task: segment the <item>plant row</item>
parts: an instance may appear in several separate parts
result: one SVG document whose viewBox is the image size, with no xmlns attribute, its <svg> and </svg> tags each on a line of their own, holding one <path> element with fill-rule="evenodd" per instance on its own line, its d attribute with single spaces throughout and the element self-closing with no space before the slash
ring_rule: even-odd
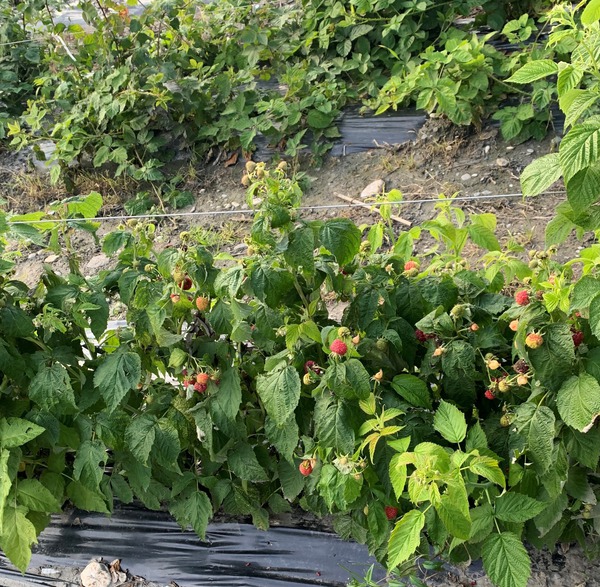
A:
<svg viewBox="0 0 600 587">
<path fill-rule="evenodd" d="M 70 272 L 61 276 L 48 267 L 33 289 L 12 278 L 14 261 L 5 250 L 0 267 L 0 548 L 23 572 L 29 564 L 31 547 L 54 513 L 69 505 L 110 515 L 115 502 L 140 502 L 149 509 L 167 509 L 183 528 L 192 527 L 201 539 L 215 511 L 250 517 L 259 528 L 268 528 L 269 515 L 299 506 L 317 515 L 331 514 L 338 535 L 363 543 L 396 577 L 410 576 L 418 560 L 438 555 L 454 562 L 482 559 L 489 578 L 500 587 L 525 587 L 531 566 L 523 541 L 552 548 L 557 542 L 579 541 L 592 555 L 600 526 L 598 463 L 600 456 L 600 288 L 598 244 L 583 250 L 580 257 L 562 265 L 553 260 L 554 249 L 526 253 L 514 243 L 499 246 L 493 214 L 465 214 L 442 197 L 435 220 L 396 236 L 386 221 L 358 228 L 350 219 L 306 220 L 297 215 L 301 189 L 281 168 L 248 165 L 248 202 L 258 203 L 245 257 L 213 253 L 182 232 L 180 247 L 157 248 L 154 225 L 131 221 L 102 240 L 103 251 L 114 260 L 113 267 L 89 278 L 83 275 L 67 239 L 79 221 L 102 204 L 97 194 L 65 203 L 61 211 L 66 224 L 49 224 L 41 214 L 26 229 L 0 216 L 3 234 L 45 240 L 68 256 Z M 126 308 L 127 327 L 106 331 L 111 308 L 117 301 Z M 414 257 L 414 245 L 424 231 L 437 244 L 428 254 Z M 467 243 L 479 246 L 482 258 L 466 260 L 461 253 Z M 331 318 L 333 307 L 345 307 L 340 322 Z"/>
<path fill-rule="evenodd" d="M 78 3 L 87 26 L 56 24 L 56 10 L 62 3 L 28 0 L 14 8 L 12 2 L 3 0 L 5 45 L 0 46 L 0 128 L 16 149 L 31 145 L 43 159 L 40 143 L 50 141 L 56 147 L 49 159 L 60 164 L 51 168 L 52 179 L 73 182 L 73 164 L 109 168 L 140 183 L 140 194 L 130 206 L 133 211 L 149 206 L 156 197 L 178 207 L 190 202 L 190 195 L 177 189 L 182 179 L 170 166 L 181 152 L 205 157 L 213 148 L 252 153 L 259 139 L 293 158 L 309 145 L 315 158 L 325 154 L 339 134 L 336 125 L 343 108 L 351 103 L 379 112 L 411 104 L 460 124 L 479 124 L 509 98 L 509 105 L 498 113 L 506 138 L 520 141 L 544 135 L 549 122 L 548 106 L 556 95 L 555 83 L 535 79 L 532 93 L 502 81 L 531 58 L 569 55 L 573 48 L 565 44 L 547 48 L 536 42 L 539 27 L 544 26 L 544 3 L 520 3 L 524 15 L 511 13 L 513 3 L 460 0 L 440 4 L 432 0 L 357 0 L 345 1 L 301 0 L 283 5 L 271 1 L 256 5 L 238 0 L 208 3 L 154 2 L 140 15 L 130 15 L 127 6 L 108 0 L 88 0 Z M 488 24 L 498 33 L 474 34 L 474 27 Z M 495 48 L 492 39 L 511 42 L 510 51 Z M 478 19 L 462 25 L 456 22 L 474 13 Z"/>
</svg>

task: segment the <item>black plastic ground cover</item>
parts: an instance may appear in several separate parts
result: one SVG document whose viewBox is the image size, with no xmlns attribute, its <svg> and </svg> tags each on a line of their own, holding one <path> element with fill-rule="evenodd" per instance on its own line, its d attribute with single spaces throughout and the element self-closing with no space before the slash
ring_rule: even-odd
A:
<svg viewBox="0 0 600 587">
<path fill-rule="evenodd" d="M 110 518 L 97 514 L 75 512 L 55 518 L 50 526 L 41 534 L 29 568 L 66 567 L 83 567 L 93 558 L 103 557 L 108 563 L 118 557 L 131 573 L 164 585 L 174 581 L 181 587 L 202 587 L 216 585 L 231 587 L 300 587 L 317 585 L 335 587 L 344 587 L 352 576 L 362 577 L 374 560 L 369 556 L 365 546 L 343 541 L 334 534 L 298 528 L 273 527 L 266 532 L 244 523 L 209 524 L 206 542 L 201 542 L 192 531 L 183 532 L 168 514 L 121 506 Z M 14 580 L 22 577 L 0 554 L 0 586 L 4 578 Z M 27 574 L 23 579 L 36 585 L 56 586 L 57 580 Z"/>
</svg>

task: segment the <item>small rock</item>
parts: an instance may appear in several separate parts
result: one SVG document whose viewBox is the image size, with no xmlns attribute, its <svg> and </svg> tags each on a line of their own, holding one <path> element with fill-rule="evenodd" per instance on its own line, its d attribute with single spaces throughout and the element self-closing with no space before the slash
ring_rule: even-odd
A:
<svg viewBox="0 0 600 587">
<path fill-rule="evenodd" d="M 30 260 L 34 259 L 37 255 L 34 251 L 33 253 L 30 253 L 27 257 L 28 260 Z"/>
<path fill-rule="evenodd" d="M 514 150 L 514 146 L 507 146 L 506 149 L 507 151 L 511 151 Z"/>
<path fill-rule="evenodd" d="M 484 154 L 486 157 L 489 153 L 491 149 L 490 145 L 485 145 L 483 149 Z"/>
<path fill-rule="evenodd" d="M 244 243 L 239 243 L 233 247 L 233 252 L 234 254 L 238 253 L 242 253 L 246 252 L 247 248 L 248 248 L 246 244 Z"/>
<path fill-rule="evenodd" d="M 360 194 L 360 198 L 364 199 L 375 196 L 382 193 L 385 188 L 385 181 L 379 179 L 372 182 L 365 187 Z"/>
<path fill-rule="evenodd" d="M 97 561 L 91 561 L 82 572 L 80 576 L 81 583 L 83 587 L 111 587 L 112 583 L 113 583 L 111 573 L 109 567 L 104 563 Z"/>
<path fill-rule="evenodd" d="M 110 260 L 105 254 L 101 253 L 96 255 L 89 260 L 85 267 L 87 271 L 92 271 L 100 268 L 106 265 Z"/>
<path fill-rule="evenodd" d="M 460 179 L 464 182 L 465 181 L 467 181 L 471 179 L 471 174 L 467 173 L 466 173 L 462 175 Z"/>
<path fill-rule="evenodd" d="M 532 154 L 534 153 L 534 149 L 530 148 L 526 150 L 527 155 L 528 154 Z"/>
<path fill-rule="evenodd" d="M 231 202 L 231 207 L 234 209 L 236 209 L 240 207 L 240 203 L 236 201 L 232 201 L 234 202 Z"/>
<path fill-rule="evenodd" d="M 56 568 L 41 568 L 40 571 L 40 575 L 50 577 L 59 577 L 61 573 L 61 570 Z"/>
<path fill-rule="evenodd" d="M 58 255 L 52 254 L 54 255 L 50 255 L 43 261 L 46 263 L 50 264 L 55 262 L 59 259 Z"/>
<path fill-rule="evenodd" d="M 509 164 L 509 160 L 505 158 L 498 158 L 496 161 L 496 165 L 500 167 L 507 167 Z"/>
</svg>

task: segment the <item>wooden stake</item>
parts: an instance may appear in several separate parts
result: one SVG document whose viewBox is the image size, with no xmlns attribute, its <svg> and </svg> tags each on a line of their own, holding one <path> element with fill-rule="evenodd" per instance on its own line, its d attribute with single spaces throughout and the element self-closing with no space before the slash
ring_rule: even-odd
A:
<svg viewBox="0 0 600 587">
<path fill-rule="evenodd" d="M 373 212 L 371 205 L 366 203 L 344 195 L 337 193 L 333 194 L 338 198 L 347 202 L 357 205 L 361 207 L 366 208 Z M 412 226 L 411 222 L 398 216 L 394 215 L 390 215 L 390 218 L 396 222 L 403 224 L 407 226 Z"/>
</svg>

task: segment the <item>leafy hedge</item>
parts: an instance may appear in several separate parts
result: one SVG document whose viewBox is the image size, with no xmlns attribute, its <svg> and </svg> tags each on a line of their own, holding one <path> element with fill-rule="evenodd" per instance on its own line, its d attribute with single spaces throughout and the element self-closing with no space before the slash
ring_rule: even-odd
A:
<svg viewBox="0 0 600 587">
<path fill-rule="evenodd" d="M 125 503 L 138 500 L 150 509 L 167 508 L 183 528 L 191 526 L 201 538 L 215 510 L 250 516 L 258 527 L 267 528 L 270 513 L 285 511 L 294 503 L 318 515 L 331 513 L 339 536 L 365 543 L 378 559 L 399 576 L 410 572 L 415 558 L 441 555 L 455 562 L 481 558 L 492 582 L 503 587 L 525 586 L 531 570 L 524 539 L 538 547 L 576 540 L 595 551 L 586 537 L 599 533 L 597 466 L 600 455 L 600 279 L 597 274 L 598 245 L 583 250 L 581 261 L 560 265 L 552 260 L 553 250 L 534 252 L 528 264 L 517 250 L 502 252 L 494 235 L 495 219 L 489 214 L 466 216 L 442 199 L 436 220 L 396 236 L 385 221 L 361 229 L 347 218 L 308 222 L 296 214 L 301 189 L 283 170 L 248 164 L 249 202 L 260 199 L 244 258 L 212 253 L 183 233 L 180 248 L 155 249 L 154 225 L 133 222 L 104 238 L 103 251 L 115 259 L 114 268 L 86 278 L 79 270 L 75 253 L 67 248 L 71 272 L 61 277 L 49 267 L 33 290 L 11 278 L 12 263 L 5 252 L 0 267 L 0 546 L 21 571 L 30 563 L 30 548 L 53 514 L 69 503 L 86 510 L 111 513 L 115 499 Z M 430 263 L 413 256 L 413 246 L 422 229 L 434 237 L 441 247 Z M 50 231 L 51 243 L 61 245 L 59 229 L 37 217 L 32 228 L 10 225 L 1 217 L 1 231 Z M 129 327 L 106 332 L 111 303 L 125 304 Z M 467 241 L 484 246 L 483 269 L 471 268 L 460 252 Z M 98 196 L 71 203 L 66 235 Z M 346 305 L 340 324 L 330 318 L 331 305 Z"/>
<path fill-rule="evenodd" d="M 26 108 L 22 99 L 11 105 L 10 118 L 5 124 L 12 147 L 19 148 L 52 140 L 56 148 L 50 159 L 60 164 L 51 167 L 51 179 L 72 179 L 74 163 L 108 168 L 129 177 L 147 192 L 148 182 L 163 201 L 177 207 L 189 203 L 189 196 L 175 189 L 181 180 L 169 165 L 182 150 L 205 157 L 216 149 L 253 151 L 259 139 L 293 158 L 309 145 L 315 158 L 324 155 L 339 135 L 336 125 L 343 108 L 350 103 L 379 111 L 411 104 L 461 124 L 479 124 L 511 94 L 513 110 L 524 99 L 516 117 L 511 110 L 504 118 L 503 128 L 512 140 L 544 135 L 548 122 L 547 107 L 554 93 L 551 84 L 539 80 L 533 93 L 525 93 L 501 81 L 527 60 L 531 49 L 522 46 L 536 31 L 534 20 L 526 14 L 502 28 L 505 19 L 511 16 L 511 2 L 379 0 L 326 1 L 300 0 L 283 6 L 269 1 L 256 7 L 246 1 L 228 0 L 198 5 L 181 1 L 152 3 L 141 15 L 130 15 L 127 7 L 112 0 L 79 2 L 87 26 L 56 24 L 41 9 L 31 12 L 40 0 L 27 0 L 14 12 L 23 19 L 23 27 L 44 17 L 45 29 L 36 28 L 46 39 L 38 59 L 43 59 L 28 85 Z M 477 36 L 455 20 L 477 12 L 479 21 L 492 21 L 498 33 Z M 490 38 L 501 35 L 518 41 L 513 56 L 493 48 Z M 150 205 L 147 193 L 131 204 L 134 211 Z M 170 186 L 161 185 L 166 177 L 174 180 Z M 0 80 L 5 75 L 0 53 Z M 535 12 L 529 4 L 520 8 Z M 533 94 L 535 108 L 528 102 Z"/>
</svg>

